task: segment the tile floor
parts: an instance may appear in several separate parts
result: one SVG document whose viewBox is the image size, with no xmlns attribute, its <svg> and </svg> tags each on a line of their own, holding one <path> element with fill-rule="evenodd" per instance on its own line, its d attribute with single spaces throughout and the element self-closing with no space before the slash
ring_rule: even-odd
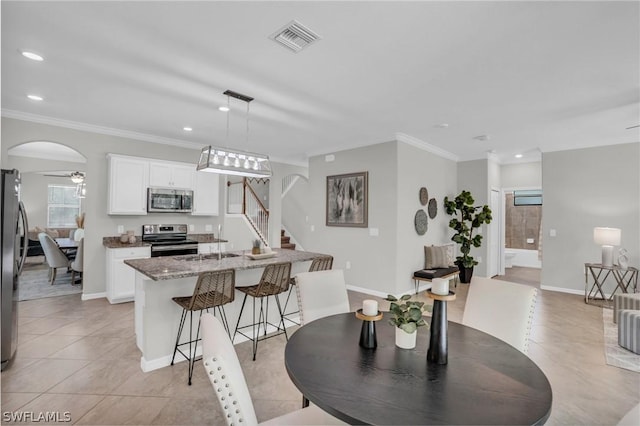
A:
<svg viewBox="0 0 640 426">
<path fill-rule="evenodd" d="M 19 308 L 19 349 L 14 364 L 1 375 L 3 424 L 8 423 L 6 415 L 10 412 L 69 412 L 73 424 L 93 424 L 224 425 L 218 406 L 201 365 L 196 365 L 192 386 L 186 385 L 187 366 L 184 362 L 145 374 L 139 368 L 140 354 L 135 344 L 133 329 L 133 303 L 111 305 L 103 299 L 81 302 L 79 294 L 21 302 Z M 606 365 L 604 360 L 602 310 L 596 306 L 585 305 L 580 296 L 542 291 L 537 304 L 529 355 L 543 370 L 550 380 L 554 394 L 553 410 L 548 425 L 586 424 L 613 425 L 640 400 L 640 374 Z M 260 343 L 257 361 L 252 362 L 250 342 L 236 346 L 251 393 L 259 420 L 265 420 L 298 408 L 302 397 L 288 378 L 283 363 L 284 335 Z M 468 285 L 458 285 L 458 299 L 449 306 L 449 320 L 460 321 L 463 311 Z M 371 296 L 350 292 L 351 308 L 360 307 L 362 300 Z"/>
</svg>

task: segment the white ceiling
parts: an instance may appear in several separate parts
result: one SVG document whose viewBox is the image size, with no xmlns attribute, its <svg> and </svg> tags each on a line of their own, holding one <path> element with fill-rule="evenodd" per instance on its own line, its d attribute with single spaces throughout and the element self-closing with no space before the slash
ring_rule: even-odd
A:
<svg viewBox="0 0 640 426">
<path fill-rule="evenodd" d="M 213 144 L 266 153 L 275 159 L 304 164 L 309 156 L 392 140 L 400 132 L 451 153 L 461 160 L 483 158 L 492 150 L 504 162 L 511 162 L 515 153 L 526 154 L 522 161 L 539 158 L 539 152 L 640 141 L 640 128 L 624 130 L 640 123 L 640 2 L 133 2 L 2 2 L 2 113 L 6 116 L 89 124 L 158 141 L 199 146 Z M 319 34 L 323 39 L 296 55 L 267 37 L 294 18 Z M 216 109 L 228 101 L 222 93 L 226 88 L 252 96 L 249 138 L 246 142 L 245 103 L 231 100 L 230 141 L 226 142 L 226 115 Z M 34 62 L 19 55 L 18 49 L 34 50 L 45 57 L 45 62 Z M 42 103 L 25 98 L 31 92 L 45 97 Z M 490 135 L 486 142 L 472 139 L 480 135 Z M 195 129 L 190 134 L 182 130 L 185 125 Z"/>
</svg>

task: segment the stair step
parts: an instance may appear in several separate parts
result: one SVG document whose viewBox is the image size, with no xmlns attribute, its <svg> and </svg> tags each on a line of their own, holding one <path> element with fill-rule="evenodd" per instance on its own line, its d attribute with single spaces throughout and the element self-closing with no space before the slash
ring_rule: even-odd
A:
<svg viewBox="0 0 640 426">
<path fill-rule="evenodd" d="M 290 237 L 281 236 L 281 244 L 286 244 L 290 243 Z"/>
<path fill-rule="evenodd" d="M 284 236 L 285 234 L 285 230 L 283 229 L 281 229 L 281 236 Z"/>
<path fill-rule="evenodd" d="M 281 244 L 281 248 L 284 249 L 288 249 L 295 250 L 296 245 L 292 243 L 284 243 L 286 244 Z"/>
</svg>

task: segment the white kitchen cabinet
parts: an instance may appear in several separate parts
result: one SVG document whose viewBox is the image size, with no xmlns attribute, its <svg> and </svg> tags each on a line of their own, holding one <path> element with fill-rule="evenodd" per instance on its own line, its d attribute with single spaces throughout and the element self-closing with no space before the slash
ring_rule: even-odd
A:
<svg viewBox="0 0 640 426">
<path fill-rule="evenodd" d="M 151 161 L 149 164 L 149 186 L 156 187 L 183 189 L 193 190 L 194 185 L 194 175 L 195 165 L 191 165 L 182 163 L 162 162 Z"/>
<path fill-rule="evenodd" d="M 126 302 L 134 300 L 135 288 L 135 270 L 124 263 L 124 260 L 131 259 L 150 258 L 151 254 L 150 247 L 132 247 L 130 248 L 107 248 L 106 252 L 106 279 L 106 285 L 107 299 L 111 304 Z"/>
<path fill-rule="evenodd" d="M 108 190 L 108 214 L 137 215 L 146 215 L 146 196 L 148 184 L 149 172 L 149 163 L 147 160 L 134 157 L 123 156 L 112 154 L 108 154 L 109 187 Z"/>
<path fill-rule="evenodd" d="M 226 251 L 226 244 L 221 242 L 219 246 L 218 243 L 199 243 L 198 246 L 198 254 L 203 254 L 218 253 L 219 249 L 221 253 Z"/>
<path fill-rule="evenodd" d="M 194 185 L 194 195 L 192 215 L 215 216 L 219 216 L 219 174 L 215 173 L 196 171 L 194 174 L 195 187 Z"/>
</svg>

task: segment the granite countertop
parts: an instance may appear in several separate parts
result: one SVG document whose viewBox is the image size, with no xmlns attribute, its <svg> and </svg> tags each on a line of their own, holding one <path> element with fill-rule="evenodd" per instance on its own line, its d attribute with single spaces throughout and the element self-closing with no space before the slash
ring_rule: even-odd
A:
<svg viewBox="0 0 640 426">
<path fill-rule="evenodd" d="M 150 246 L 150 244 L 141 240 L 141 236 L 136 235 L 136 243 L 124 243 L 120 241 L 120 236 L 107 237 L 103 237 L 103 246 L 110 248 L 124 248 L 141 247 Z M 199 243 L 225 243 L 229 241 L 225 240 L 220 240 L 214 237 L 214 234 L 210 233 L 208 234 L 188 234 L 187 238 L 198 242 Z"/>
<path fill-rule="evenodd" d="M 175 279 L 196 276 L 202 272 L 229 269 L 242 270 L 265 267 L 270 264 L 282 262 L 298 262 L 309 261 L 319 257 L 323 257 L 328 255 L 298 250 L 272 249 L 276 253 L 275 257 L 257 260 L 252 260 L 246 254 L 250 251 L 235 251 L 225 252 L 225 254 L 233 254 L 238 256 L 218 259 L 216 254 L 205 255 L 201 261 L 197 255 L 169 256 L 142 259 L 133 259 L 127 260 L 123 262 L 155 281 Z"/>
</svg>

